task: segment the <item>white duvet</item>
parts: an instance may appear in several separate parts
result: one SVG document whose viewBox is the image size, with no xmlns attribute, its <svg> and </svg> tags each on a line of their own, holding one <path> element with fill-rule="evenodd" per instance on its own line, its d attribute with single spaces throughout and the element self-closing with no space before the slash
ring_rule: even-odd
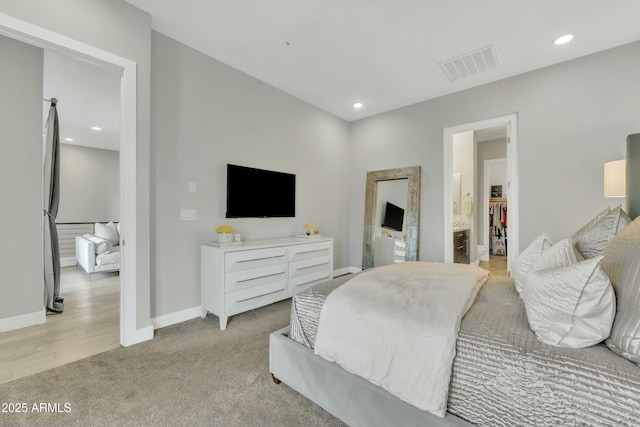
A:
<svg viewBox="0 0 640 427">
<path fill-rule="evenodd" d="M 422 262 L 409 262 L 376 268 L 358 275 L 329 294 L 322 308 L 314 351 L 325 359 L 339 364 L 345 369 L 385 389 L 399 398 L 419 408 L 443 417 L 447 409 L 447 396 L 457 336 L 461 319 L 473 303 L 477 293 L 488 277 L 488 271 L 471 265 Z"/>
</svg>

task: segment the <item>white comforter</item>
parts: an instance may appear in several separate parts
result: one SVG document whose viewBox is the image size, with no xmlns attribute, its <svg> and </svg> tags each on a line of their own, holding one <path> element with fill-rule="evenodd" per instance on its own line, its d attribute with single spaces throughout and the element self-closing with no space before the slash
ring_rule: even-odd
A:
<svg viewBox="0 0 640 427">
<path fill-rule="evenodd" d="M 360 274 L 335 290 L 327 297 L 321 312 L 314 352 L 327 360 L 338 363 L 346 370 L 372 382 L 414 406 L 443 417 L 447 409 L 447 395 L 457 336 L 461 319 L 473 303 L 477 293 L 488 277 L 488 271 L 471 265 L 422 262 L 411 262 L 380 267 Z"/>
</svg>

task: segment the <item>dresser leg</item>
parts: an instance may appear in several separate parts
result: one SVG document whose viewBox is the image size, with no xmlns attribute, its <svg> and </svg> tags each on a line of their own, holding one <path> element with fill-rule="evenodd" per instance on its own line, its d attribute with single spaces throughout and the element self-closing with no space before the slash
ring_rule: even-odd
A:
<svg viewBox="0 0 640 427">
<path fill-rule="evenodd" d="M 272 375 L 272 379 L 275 384 L 279 384 L 282 382 L 277 378 L 275 377 L 273 373 L 270 375 Z"/>
<path fill-rule="evenodd" d="M 206 318 L 208 311 L 208 310 L 203 307 L 201 310 L 201 318 Z"/>
<path fill-rule="evenodd" d="M 220 326 L 220 330 L 225 330 L 227 325 L 228 317 L 221 317 L 219 318 Z"/>
</svg>

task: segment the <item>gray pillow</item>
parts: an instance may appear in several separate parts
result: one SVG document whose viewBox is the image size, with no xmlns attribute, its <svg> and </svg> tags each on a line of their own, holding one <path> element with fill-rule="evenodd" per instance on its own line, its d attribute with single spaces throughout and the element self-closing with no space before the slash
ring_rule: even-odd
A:
<svg viewBox="0 0 640 427">
<path fill-rule="evenodd" d="M 640 365 L 640 231 L 640 216 L 612 239 L 606 249 L 602 264 L 604 270 L 610 278 L 616 294 L 617 310 L 610 337 L 606 341 L 606 345 L 614 352 Z"/>
<path fill-rule="evenodd" d="M 613 238 L 617 234 L 632 221 L 620 206 L 611 210 L 608 209 L 602 212 L 580 229 L 574 233 L 571 237 L 577 249 L 583 256 L 586 259 L 604 255 L 604 251 L 608 244 Z"/>
</svg>

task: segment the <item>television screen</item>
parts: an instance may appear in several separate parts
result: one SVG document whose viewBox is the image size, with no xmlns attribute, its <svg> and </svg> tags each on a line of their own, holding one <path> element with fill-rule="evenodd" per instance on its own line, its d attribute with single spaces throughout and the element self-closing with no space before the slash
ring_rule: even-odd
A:
<svg viewBox="0 0 640 427">
<path fill-rule="evenodd" d="M 401 208 L 387 201 L 386 203 L 383 220 L 382 227 L 387 228 L 398 231 L 402 231 L 403 225 L 404 213 L 404 209 Z"/>
<path fill-rule="evenodd" d="M 259 169 L 242 166 L 227 164 L 227 205 L 226 218 L 272 217 L 295 217 L 295 202 L 296 176 L 292 174 Z"/>
</svg>

